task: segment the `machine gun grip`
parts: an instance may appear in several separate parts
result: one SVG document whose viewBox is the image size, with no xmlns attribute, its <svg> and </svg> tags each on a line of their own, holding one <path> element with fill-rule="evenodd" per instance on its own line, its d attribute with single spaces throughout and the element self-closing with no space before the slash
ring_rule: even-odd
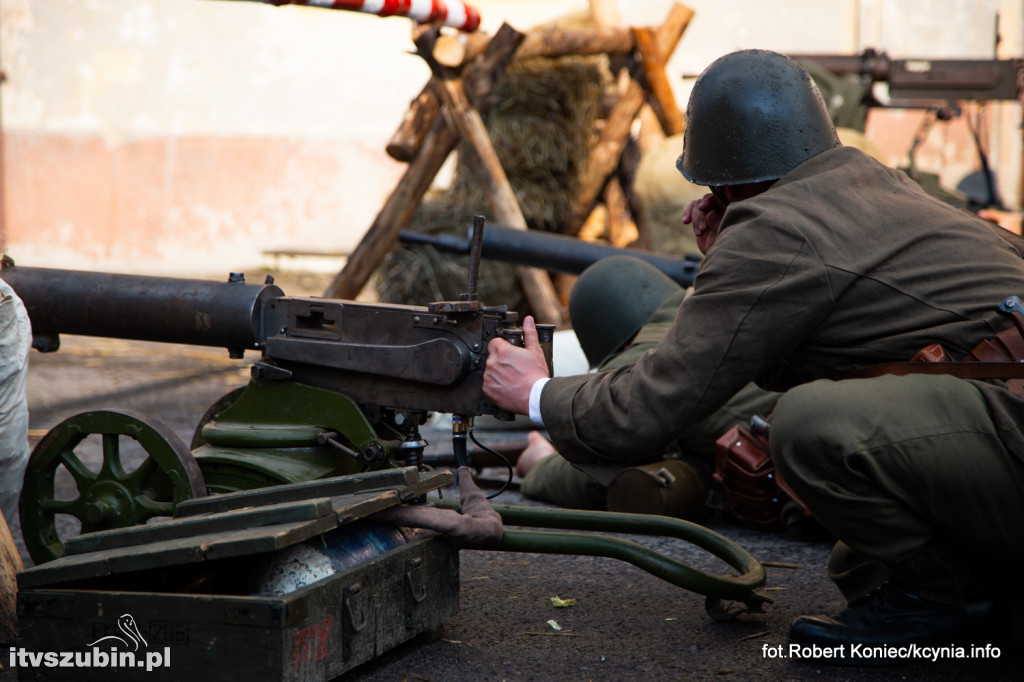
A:
<svg viewBox="0 0 1024 682">
<path fill-rule="evenodd" d="M 544 352 L 546 362 L 548 366 L 550 376 L 553 372 L 553 336 L 556 325 L 544 324 L 536 324 L 539 342 Z M 499 336 L 515 346 L 521 347 L 525 347 L 524 334 L 522 327 L 513 327 L 498 330 Z"/>
</svg>

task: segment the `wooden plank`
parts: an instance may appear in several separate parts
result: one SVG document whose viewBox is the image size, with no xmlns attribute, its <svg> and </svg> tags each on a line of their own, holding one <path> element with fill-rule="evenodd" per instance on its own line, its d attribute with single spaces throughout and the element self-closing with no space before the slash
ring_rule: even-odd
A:
<svg viewBox="0 0 1024 682">
<path fill-rule="evenodd" d="M 84 534 L 65 542 L 65 549 L 68 555 L 128 547 L 136 547 L 140 545 L 190 537 L 203 534 L 318 519 L 332 513 L 333 509 L 329 497 L 303 501 L 234 510 L 217 514 L 210 514 L 171 520 L 160 523 Z"/>
<path fill-rule="evenodd" d="M 356 492 L 403 487 L 419 481 L 421 476 L 415 467 L 400 467 L 344 476 L 335 477 L 253 490 L 222 494 L 188 500 L 178 505 L 175 511 L 177 519 L 200 514 L 219 513 L 241 508 L 300 501 L 315 498 L 334 497 Z"/>
<path fill-rule="evenodd" d="M 314 520 L 196 535 L 191 537 L 162 541 L 139 547 L 124 547 L 65 557 L 19 573 L 18 580 L 20 589 L 49 585 L 76 580 L 82 580 L 197 562 L 276 551 L 336 528 L 338 524 L 335 513 Z"/>
<path fill-rule="evenodd" d="M 99 578 L 113 573 L 109 560 L 118 556 L 126 550 L 109 550 L 65 557 L 26 570 L 18 574 L 19 589 L 26 589 L 72 581 Z M 178 565 L 200 561 L 203 557 L 201 549 L 194 545 L 186 544 L 181 541 L 169 541 L 157 559 L 167 565 Z M 137 550 L 130 548 L 132 554 L 137 554 Z"/>
<path fill-rule="evenodd" d="M 314 521 L 291 524 L 283 524 L 251 529 L 245 529 L 225 534 L 219 534 L 204 545 L 205 559 L 212 560 L 275 551 L 285 548 L 334 529 L 338 526 L 336 516 L 332 515 Z"/>
<path fill-rule="evenodd" d="M 458 137 L 443 117 L 438 117 L 431 127 L 423 147 L 412 162 L 369 229 L 344 266 L 324 292 L 327 298 L 355 299 L 385 256 L 395 243 L 399 232 L 408 222 L 427 189 L 458 141 Z M 490 43 L 483 59 L 489 66 L 491 77 L 499 73 L 505 68 L 524 36 L 504 23 Z"/>
<path fill-rule="evenodd" d="M 419 481 L 411 483 L 404 488 L 399 490 L 402 500 L 409 500 L 437 489 L 454 483 L 455 479 L 453 472 L 449 470 L 431 472 L 427 474 L 422 474 Z"/>
<path fill-rule="evenodd" d="M 348 495 L 335 498 L 331 500 L 339 525 L 344 525 L 386 509 L 397 506 L 402 503 L 402 499 L 397 491 L 392 490 L 370 494 Z"/>
</svg>

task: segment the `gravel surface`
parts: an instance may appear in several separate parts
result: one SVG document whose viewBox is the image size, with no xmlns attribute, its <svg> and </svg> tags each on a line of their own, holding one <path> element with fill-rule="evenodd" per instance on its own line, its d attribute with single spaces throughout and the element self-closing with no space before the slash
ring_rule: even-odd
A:
<svg viewBox="0 0 1024 682">
<path fill-rule="evenodd" d="M 776 680 L 788 679 L 905 680 L 1019 679 L 1019 654 L 995 636 L 989 641 L 1002 647 L 999 660 L 942 660 L 882 669 L 863 667 L 833 668 L 819 662 L 767 657 L 765 649 L 784 645 L 789 621 L 802 613 L 833 613 L 844 604 L 825 576 L 828 543 L 795 541 L 782 534 L 750 531 L 726 520 L 714 519 L 710 526 L 741 545 L 766 564 L 772 604 L 765 615 L 745 615 L 725 624 L 711 619 L 704 610 L 703 597 L 660 580 L 628 564 L 609 558 L 471 551 L 461 552 L 461 605 L 438 641 L 411 641 L 342 676 L 346 680 L 656 680 L 701 679 Z M 233 361 L 221 350 L 127 341 L 65 337 L 60 352 L 45 355 L 32 352 L 29 387 L 33 443 L 62 420 L 78 412 L 103 407 L 127 407 L 164 422 L 187 442 L 206 408 L 231 389 L 245 383 L 253 357 Z M 703 570 L 723 571 L 722 564 L 697 548 L 676 540 L 650 538 L 640 540 L 658 551 Z M 503 504 L 530 504 L 514 489 L 494 501 Z M 424 434 L 433 447 L 444 450 L 446 435 L 438 432 Z M 556 609 L 549 598 L 576 599 L 572 606 Z M 525 432 L 499 436 L 501 440 L 525 439 Z M 486 470 L 483 477 L 500 479 L 500 471 Z M 17 519 L 11 529 L 21 541 Z M 0 679 L 14 679 L 12 670 L 7 670 Z M 547 623 L 557 621 L 560 632 Z"/>
</svg>

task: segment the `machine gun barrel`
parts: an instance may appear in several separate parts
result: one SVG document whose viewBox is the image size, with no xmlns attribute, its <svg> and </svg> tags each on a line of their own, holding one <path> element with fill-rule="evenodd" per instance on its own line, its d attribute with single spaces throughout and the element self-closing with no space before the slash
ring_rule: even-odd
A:
<svg viewBox="0 0 1024 682">
<path fill-rule="evenodd" d="M 225 347 L 237 358 L 247 349 L 259 349 L 264 341 L 261 327 L 265 301 L 284 295 L 281 289 L 269 282 L 265 284 L 246 284 L 240 275 L 233 275 L 225 282 L 26 267 L 4 267 L 0 276 L 11 285 L 25 304 L 33 326 L 33 346 L 44 352 L 58 350 L 60 333 L 219 347 Z"/>
<path fill-rule="evenodd" d="M 683 286 L 691 286 L 699 268 L 699 256 L 680 259 L 637 249 L 626 249 L 585 241 L 571 237 L 534 230 L 520 230 L 490 223 L 483 234 L 482 256 L 489 259 L 572 274 L 578 274 L 598 260 L 613 255 L 626 255 L 635 257 L 652 265 Z M 402 242 L 428 244 L 443 252 L 466 254 L 470 253 L 470 241 L 451 235 L 428 235 L 403 229 L 398 236 Z"/>
<path fill-rule="evenodd" d="M 890 97 L 899 99 L 941 100 L 1020 100 L 1024 73 L 1022 59 L 981 59 L 959 60 L 935 59 L 892 59 L 885 53 L 870 48 L 859 54 L 849 55 L 827 54 L 791 54 L 794 59 L 813 61 L 823 68 L 839 76 L 861 76 L 875 82 L 888 82 Z"/>
<path fill-rule="evenodd" d="M 500 337 L 521 346 L 524 332 L 515 325 L 519 316 L 504 306 L 484 306 L 477 300 L 439 301 L 423 306 L 376 304 L 311 297 L 288 297 L 269 280 L 263 285 L 246 284 L 241 274 L 233 274 L 227 282 L 7 266 L 0 273 L 24 301 L 33 327 L 33 345 L 40 351 L 57 351 L 60 333 L 228 348 L 233 357 L 242 357 L 247 349 L 259 350 L 263 356 L 252 368 L 252 378 L 263 383 L 290 382 L 339 393 L 360 406 L 403 410 L 448 412 L 469 417 L 489 413 L 499 418 L 512 417 L 488 402 L 481 390 L 489 340 Z M 549 361 L 553 327 L 538 324 L 539 339 Z"/>
</svg>

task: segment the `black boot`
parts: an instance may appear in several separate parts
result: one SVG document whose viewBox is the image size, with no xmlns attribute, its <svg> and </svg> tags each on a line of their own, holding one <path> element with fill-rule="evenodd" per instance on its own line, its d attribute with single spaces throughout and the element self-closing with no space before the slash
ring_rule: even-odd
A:
<svg viewBox="0 0 1024 682">
<path fill-rule="evenodd" d="M 790 643 L 808 647 L 805 658 L 837 664 L 854 665 L 902 664 L 927 657 L 927 652 L 921 652 L 919 647 L 946 647 L 993 630 L 995 624 L 994 603 L 989 600 L 969 602 L 962 608 L 925 599 L 911 593 L 892 583 L 887 583 L 869 594 L 851 601 L 847 608 L 834 617 L 820 616 L 803 616 L 794 620 L 789 631 Z"/>
</svg>

